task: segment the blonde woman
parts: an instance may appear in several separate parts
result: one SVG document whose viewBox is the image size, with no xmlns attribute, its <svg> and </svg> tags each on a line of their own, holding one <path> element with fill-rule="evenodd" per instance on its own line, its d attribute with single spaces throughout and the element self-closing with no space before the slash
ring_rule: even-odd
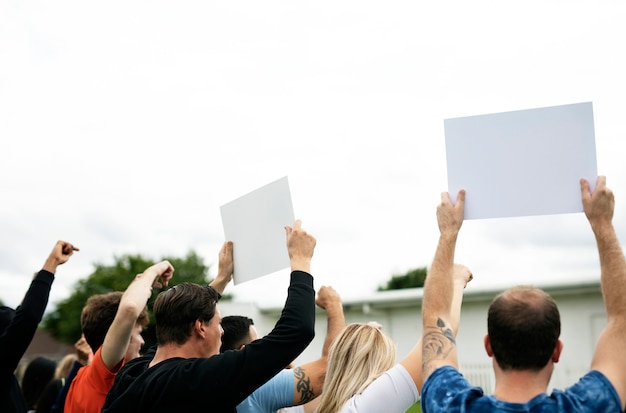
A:
<svg viewBox="0 0 626 413">
<path fill-rule="evenodd" d="M 422 352 L 421 337 L 413 349 L 401 362 L 396 364 L 396 345 L 382 330 L 378 323 L 354 323 L 347 326 L 337 338 L 330 349 L 326 377 L 316 413 L 377 413 L 381 412 L 392 413 L 403 413 L 419 400 L 419 392 L 423 383 L 421 369 Z M 463 289 L 472 278 L 470 271 L 464 266 L 456 265 L 453 276 L 454 281 L 453 314 L 455 335 L 459 323 Z"/>
</svg>

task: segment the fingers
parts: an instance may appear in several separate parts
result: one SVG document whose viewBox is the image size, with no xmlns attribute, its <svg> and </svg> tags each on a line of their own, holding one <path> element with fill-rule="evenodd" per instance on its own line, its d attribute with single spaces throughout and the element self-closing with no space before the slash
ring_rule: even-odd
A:
<svg viewBox="0 0 626 413">
<path fill-rule="evenodd" d="M 465 198 L 465 191 L 464 189 L 460 189 L 458 193 L 456 203 L 456 207 L 459 208 L 464 208 Z"/>
<path fill-rule="evenodd" d="M 62 244 L 62 253 L 66 255 L 70 255 L 74 252 L 72 251 L 79 251 L 79 248 L 75 246 L 70 243 L 62 241 L 60 241 Z"/>
</svg>

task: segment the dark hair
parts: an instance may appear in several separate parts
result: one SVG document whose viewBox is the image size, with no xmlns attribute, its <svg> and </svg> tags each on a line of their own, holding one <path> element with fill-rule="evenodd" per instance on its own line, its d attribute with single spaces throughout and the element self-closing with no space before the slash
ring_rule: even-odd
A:
<svg viewBox="0 0 626 413">
<path fill-rule="evenodd" d="M 555 349 L 561 331 L 560 316 L 556 302 L 545 292 L 537 288 L 526 286 L 518 286 L 510 289 L 494 298 L 488 312 L 488 333 L 493 353 L 496 361 L 502 370 L 540 370 L 548 363 Z"/>
<path fill-rule="evenodd" d="M 250 326 L 255 325 L 252 319 L 247 317 L 234 315 L 235 316 L 227 316 L 222 318 L 221 325 L 224 331 L 222 338 L 222 344 L 220 348 L 220 352 L 223 352 L 227 350 L 233 350 L 240 349 L 242 345 L 246 345 L 251 342 L 250 331 Z"/>
<path fill-rule="evenodd" d="M 64 385 L 65 378 L 60 378 L 49 381 L 43 390 L 38 401 L 35 411 L 35 413 L 49 413 L 53 406 L 59 393 Z"/>
<path fill-rule="evenodd" d="M 29 362 L 24 372 L 21 384 L 22 393 L 28 409 L 31 410 L 35 408 L 39 398 L 47 384 L 54 379 L 56 364 L 53 360 L 43 357 L 37 357 Z"/>
<path fill-rule="evenodd" d="M 87 342 L 94 353 L 103 343 L 106 335 L 116 315 L 121 299 L 123 292 L 110 292 L 110 293 L 94 295 L 88 299 L 81 315 L 81 327 Z M 149 322 L 147 308 L 145 306 L 137 320 L 145 329 Z"/>
<path fill-rule="evenodd" d="M 156 330 L 157 344 L 160 345 L 172 342 L 179 344 L 185 343 L 190 336 L 192 327 L 196 320 L 208 322 L 213 318 L 219 296 L 217 292 L 208 286 L 202 286 L 194 283 L 184 282 L 160 293 L 156 299 L 153 308 L 156 324 Z"/>
</svg>

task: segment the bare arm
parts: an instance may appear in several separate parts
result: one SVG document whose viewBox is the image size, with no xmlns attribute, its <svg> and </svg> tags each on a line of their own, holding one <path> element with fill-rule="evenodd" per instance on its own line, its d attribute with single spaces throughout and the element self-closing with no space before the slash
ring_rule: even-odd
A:
<svg viewBox="0 0 626 413">
<path fill-rule="evenodd" d="M 106 335 L 102 346 L 101 355 L 104 363 L 111 371 L 120 364 L 127 350 L 133 327 L 151 295 L 153 285 L 158 286 L 162 284 L 166 286 L 171 278 L 174 270 L 173 266 L 167 261 L 163 261 L 150 267 L 140 274 L 139 273 L 127 288 L 122 297 L 115 318 Z"/>
<path fill-rule="evenodd" d="M 327 358 L 329 349 L 332 343 L 345 326 L 345 320 L 342 303 L 338 294 L 332 287 L 326 286 L 322 286 L 319 291 L 316 301 L 317 305 L 326 311 L 327 315 L 327 330 L 321 357 L 313 362 L 306 363 L 294 369 L 294 405 L 307 403 L 321 394 L 327 367 Z"/>
<path fill-rule="evenodd" d="M 233 245 L 232 241 L 226 241 L 223 245 L 219 253 L 218 269 L 218 273 L 216 277 L 209 285 L 221 295 L 230 281 L 232 280 L 234 271 L 233 249 Z"/>
<path fill-rule="evenodd" d="M 464 289 L 469 281 L 473 280 L 473 275 L 466 266 L 459 264 L 454 264 L 453 271 L 453 289 L 450 316 L 450 323 L 454 336 L 457 334 L 460 322 L 461 309 Z M 422 376 L 422 340 L 421 336 L 417 343 L 405 358 L 400 362 L 410 374 L 420 394 L 423 383 Z"/>
<path fill-rule="evenodd" d="M 626 400 L 626 342 L 624 338 L 626 334 L 626 260 L 616 234 L 612 221 L 614 210 L 614 197 L 612 191 L 606 187 L 606 180 L 605 176 L 599 176 L 594 192 L 590 193 L 589 183 L 585 180 L 581 180 L 581 193 L 584 210 L 596 239 L 601 269 L 601 283 L 607 317 L 607 325 L 601 334 L 597 344 L 592 361 L 591 368 L 600 371 L 609 379 L 616 389 L 621 399 L 622 408 Z"/>
<path fill-rule="evenodd" d="M 465 193 L 462 189 L 458 194 L 456 206 L 452 204 L 447 193 L 442 193 L 441 202 L 437 210 L 437 216 L 440 233 L 439 241 L 429 273 L 425 281 L 422 314 L 423 327 L 422 334 L 422 378 L 424 382 L 434 370 L 444 365 L 458 366 L 455 338 L 458 321 L 455 327 L 454 322 L 461 316 L 452 312 L 461 310 L 458 301 L 454 299 L 454 255 L 458 233 L 463 221 Z M 454 309 L 455 302 L 459 309 Z"/>
</svg>

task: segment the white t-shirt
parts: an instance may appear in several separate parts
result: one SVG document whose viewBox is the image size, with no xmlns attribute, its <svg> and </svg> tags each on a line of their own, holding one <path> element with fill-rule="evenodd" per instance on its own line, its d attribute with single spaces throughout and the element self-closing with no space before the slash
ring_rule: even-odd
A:
<svg viewBox="0 0 626 413">
<path fill-rule="evenodd" d="M 397 364 L 369 385 L 361 394 L 356 395 L 349 399 L 340 411 L 340 413 L 404 413 L 414 404 L 419 400 L 419 393 L 408 371 L 401 364 Z"/>
</svg>

